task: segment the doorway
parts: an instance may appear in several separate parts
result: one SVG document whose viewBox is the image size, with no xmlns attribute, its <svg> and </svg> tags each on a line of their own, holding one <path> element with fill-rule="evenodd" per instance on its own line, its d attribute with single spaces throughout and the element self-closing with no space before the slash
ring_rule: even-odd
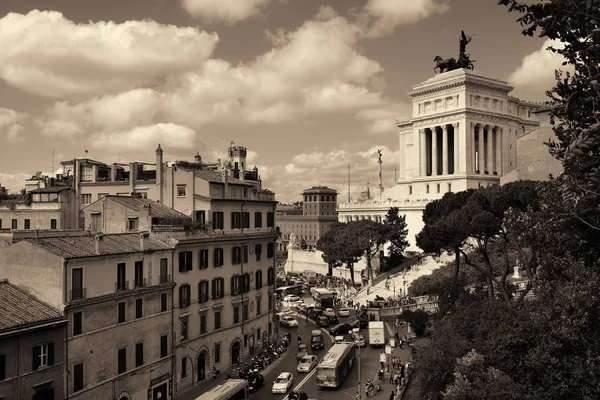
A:
<svg viewBox="0 0 600 400">
<path fill-rule="evenodd" d="M 198 382 L 203 381 L 206 379 L 206 354 L 203 350 L 199 355 L 197 361 L 197 380 Z"/>
<path fill-rule="evenodd" d="M 152 398 L 154 400 L 166 400 L 168 399 L 167 394 L 167 384 L 166 382 L 162 384 L 154 388 L 153 387 L 152 393 L 153 391 Z"/>
<path fill-rule="evenodd" d="M 230 353 L 231 359 L 231 363 L 233 364 L 240 363 L 241 361 L 240 355 L 241 342 L 237 339 L 232 343 L 231 350 L 231 355 Z"/>
</svg>

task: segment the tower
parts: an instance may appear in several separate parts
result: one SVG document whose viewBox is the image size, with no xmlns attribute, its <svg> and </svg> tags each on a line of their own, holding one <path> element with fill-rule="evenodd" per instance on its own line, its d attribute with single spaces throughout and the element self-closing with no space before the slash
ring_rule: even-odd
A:
<svg viewBox="0 0 600 400">
<path fill-rule="evenodd" d="M 163 163 L 163 151 L 159 143 L 156 152 L 156 183 L 159 189 L 159 200 L 162 205 L 163 201 L 163 196 L 164 190 L 163 185 L 163 179 L 164 175 L 163 168 L 164 164 Z"/>
<path fill-rule="evenodd" d="M 233 172 L 235 177 L 238 178 L 240 177 L 240 171 L 243 175 L 246 170 L 246 164 L 247 148 L 240 146 L 234 146 L 234 142 L 232 142 L 228 150 L 229 161 L 232 166 Z"/>
</svg>

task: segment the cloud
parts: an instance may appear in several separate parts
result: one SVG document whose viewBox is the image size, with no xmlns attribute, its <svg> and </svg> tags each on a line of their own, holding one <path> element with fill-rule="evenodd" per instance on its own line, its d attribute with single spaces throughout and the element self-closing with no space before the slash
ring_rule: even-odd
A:
<svg viewBox="0 0 600 400">
<path fill-rule="evenodd" d="M 4 134 L 7 140 L 12 143 L 24 140 L 22 133 L 25 128 L 22 124 L 29 119 L 29 114 L 21 112 L 16 111 L 11 109 L 0 107 L 0 134 Z"/>
<path fill-rule="evenodd" d="M 128 131 L 120 132 L 114 132 L 99 134 L 92 138 L 92 145 L 97 148 L 108 151 L 112 150 L 121 152 L 126 151 L 138 151 L 141 149 L 153 148 L 158 142 L 163 147 L 171 149 L 187 149 L 196 142 L 196 135 L 194 131 L 188 127 L 169 123 L 160 123 L 152 125 L 136 127 Z"/>
<path fill-rule="evenodd" d="M 34 94 L 50 97 L 66 97 L 112 93 L 154 83 L 168 76 L 197 68 L 210 57 L 218 41 L 218 36 L 201 31 L 197 28 L 166 25 L 149 20 L 118 23 L 110 22 L 92 22 L 77 24 L 67 19 L 59 12 L 33 10 L 26 14 L 10 13 L 0 19 L 0 77 L 11 85 Z"/>
<path fill-rule="evenodd" d="M 411 105 L 407 103 L 394 103 L 387 106 L 388 107 L 371 108 L 364 109 L 358 112 L 354 118 L 365 121 L 369 124 L 367 129 L 368 133 L 377 134 L 397 132 L 396 121 L 410 116 L 411 110 Z"/>
<path fill-rule="evenodd" d="M 222 21 L 229 24 L 234 24 L 259 14 L 262 8 L 272 0 L 181 0 L 182 6 L 191 16 L 200 18 L 209 21 Z"/>
<path fill-rule="evenodd" d="M 572 68 L 561 65 L 565 60 L 563 56 L 552 52 L 546 49 L 550 46 L 561 49 L 564 45 L 562 43 L 548 39 L 544 43 L 540 49 L 524 57 L 519 67 L 508 76 L 508 82 L 515 87 L 515 92 L 529 100 L 546 100 L 545 92 L 550 89 L 555 85 L 555 70 L 572 70 Z"/>
<path fill-rule="evenodd" d="M 357 23 L 361 28 L 363 34 L 367 37 L 379 37 L 391 34 L 398 25 L 414 23 L 436 14 L 442 14 L 450 10 L 446 0 L 412 0 L 408 1 L 388 0 L 369 0 L 362 10 L 356 13 L 357 19 Z"/>
<path fill-rule="evenodd" d="M 33 171 L 29 174 L 25 173 L 6 173 L 0 172 L 0 185 L 6 188 L 9 192 L 14 194 L 18 193 L 20 189 L 24 187 L 25 180 L 31 178 Z"/>
</svg>

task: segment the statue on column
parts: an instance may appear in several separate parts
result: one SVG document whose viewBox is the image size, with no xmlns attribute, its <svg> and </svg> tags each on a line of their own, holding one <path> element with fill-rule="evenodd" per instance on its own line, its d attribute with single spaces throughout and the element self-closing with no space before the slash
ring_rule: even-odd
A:
<svg viewBox="0 0 600 400">
<path fill-rule="evenodd" d="M 457 60 L 453 57 L 445 59 L 439 56 L 437 56 L 433 59 L 436 64 L 434 68 L 434 73 L 441 73 L 463 68 L 466 69 L 473 70 L 475 60 L 470 60 L 470 55 L 466 52 L 466 48 L 467 44 L 471 41 L 474 35 L 467 36 L 462 29 L 459 38 L 459 56 Z"/>
<path fill-rule="evenodd" d="M 381 149 L 377 149 L 378 157 L 378 163 L 380 163 L 381 165 L 382 161 L 382 151 Z"/>
</svg>

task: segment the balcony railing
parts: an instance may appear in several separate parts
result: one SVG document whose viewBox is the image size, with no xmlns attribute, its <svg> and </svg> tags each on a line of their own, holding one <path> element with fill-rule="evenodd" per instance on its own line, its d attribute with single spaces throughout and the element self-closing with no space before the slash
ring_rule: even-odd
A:
<svg viewBox="0 0 600 400">
<path fill-rule="evenodd" d="M 115 284 L 115 290 L 116 292 L 120 291 L 129 290 L 129 281 L 117 281 Z"/>
<path fill-rule="evenodd" d="M 159 276 L 159 280 L 160 284 L 172 283 L 171 282 L 171 275 L 169 274 L 165 274 L 167 275 L 161 275 Z"/>
<path fill-rule="evenodd" d="M 85 299 L 86 297 L 86 288 L 76 288 L 71 290 L 70 291 L 70 300 L 72 301 Z"/>
<path fill-rule="evenodd" d="M 134 283 L 134 287 L 137 288 L 142 288 L 147 286 L 146 278 L 142 278 L 138 279 L 135 279 Z"/>
</svg>

